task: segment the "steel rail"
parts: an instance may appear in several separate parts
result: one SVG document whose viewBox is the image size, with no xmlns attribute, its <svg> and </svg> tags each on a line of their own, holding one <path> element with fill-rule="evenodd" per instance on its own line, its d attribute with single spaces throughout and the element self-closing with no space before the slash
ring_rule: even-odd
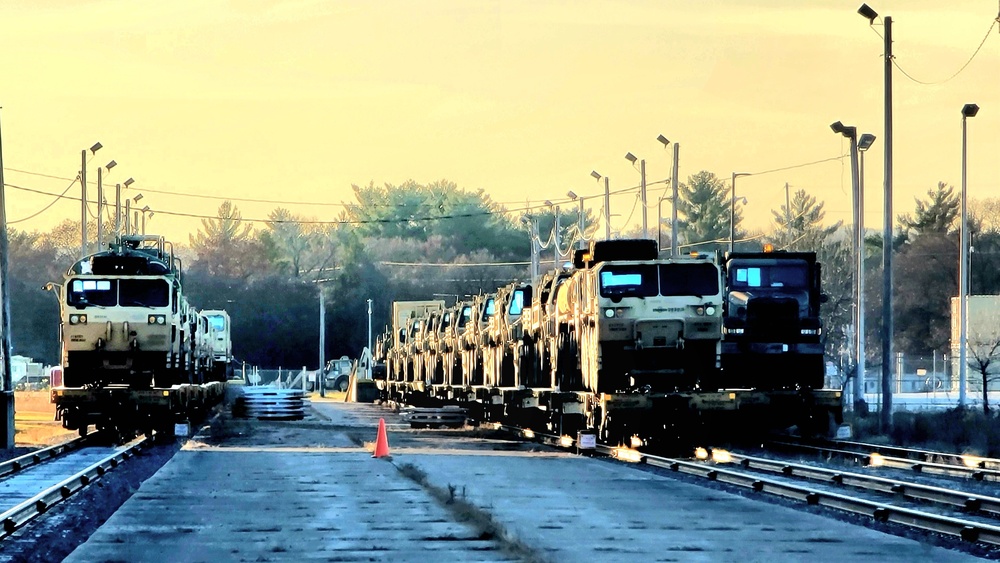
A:
<svg viewBox="0 0 1000 563">
<path fill-rule="evenodd" d="M 782 449 L 787 449 L 791 448 L 813 452 L 818 454 L 833 455 L 846 459 L 858 460 L 867 465 L 876 465 L 898 469 L 903 469 L 922 473 L 964 478 L 980 481 L 1000 482 L 1000 470 L 974 468 L 963 465 L 929 462 L 883 455 L 878 452 L 862 452 L 838 449 L 830 447 L 786 442 L 772 442 L 767 444 L 767 448 Z"/>
<path fill-rule="evenodd" d="M 744 468 L 781 474 L 790 477 L 802 478 L 891 495 L 896 495 L 915 500 L 953 506 L 972 512 L 981 512 L 995 518 L 1000 519 L 1000 498 L 875 476 L 846 472 L 727 452 L 733 462 Z"/>
<path fill-rule="evenodd" d="M 0 478 L 16 473 L 24 469 L 57 457 L 81 447 L 87 439 L 80 437 L 76 437 L 66 442 L 47 447 L 4 462 L 0 464 Z"/>
<path fill-rule="evenodd" d="M 821 506 L 868 517 L 883 523 L 891 523 L 943 535 L 955 537 L 967 542 L 1000 546 L 1000 527 L 891 505 L 764 478 L 750 474 L 707 465 L 699 460 L 694 462 L 651 455 L 635 450 L 598 444 L 596 451 L 626 462 L 640 463 L 744 488 L 760 493 L 765 493 L 816 506 Z M 568 448 L 577 441 L 569 437 L 562 437 L 498 423 L 497 428 L 514 433 L 528 439 L 538 439 L 546 442 L 557 441 Z"/>
<path fill-rule="evenodd" d="M 897 524 L 930 532 L 956 537 L 968 542 L 977 542 L 996 546 L 1000 544 L 1000 527 L 881 503 L 840 494 L 817 490 L 799 485 L 780 482 L 741 472 L 706 465 L 702 462 L 694 462 L 641 454 L 630 460 L 649 465 L 748 489 L 756 492 L 769 494 L 815 506 L 821 506 L 868 517 L 880 522 Z M 604 446 L 608 451 L 615 449 Z"/>
<path fill-rule="evenodd" d="M 151 438 L 142 438 L 134 441 L 128 447 L 105 458 L 57 484 L 52 486 L 27 500 L 1 514 L 2 529 L 0 529 L 0 539 L 7 537 L 25 524 L 82 489 L 133 456 L 151 442 Z"/>
<path fill-rule="evenodd" d="M 996 471 L 1000 471 L 1000 459 L 983 457 L 970 454 L 962 454 L 946 452 L 941 452 L 896 446 L 872 444 L 862 442 L 835 440 L 829 443 L 833 446 L 841 449 L 856 448 L 863 448 L 882 455 L 903 458 L 920 460 L 925 462 L 963 466 Z"/>
</svg>

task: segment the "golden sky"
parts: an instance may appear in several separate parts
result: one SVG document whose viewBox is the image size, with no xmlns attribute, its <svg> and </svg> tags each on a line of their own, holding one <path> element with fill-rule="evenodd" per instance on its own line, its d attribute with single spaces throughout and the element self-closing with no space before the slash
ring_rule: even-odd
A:
<svg viewBox="0 0 1000 563">
<path fill-rule="evenodd" d="M 114 183 L 134 177 L 133 189 L 156 214 L 146 227 L 184 244 L 200 222 L 177 214 L 214 216 L 222 198 L 234 198 L 245 218 L 265 218 L 277 203 L 252 203 L 238 198 L 310 203 L 283 206 L 310 218 L 333 220 L 354 184 L 451 181 L 468 190 L 481 189 L 512 208 L 566 199 L 566 191 L 592 197 L 604 193 L 590 170 L 609 176 L 612 191 L 638 185 L 639 173 L 623 156 L 629 151 L 646 160 L 649 183 L 669 177 L 671 153 L 655 139 L 659 133 L 680 144 L 680 179 L 705 169 L 728 179 L 733 172 L 762 172 L 828 159 L 848 152 L 849 144 L 828 126 L 838 120 L 879 137 L 866 159 L 866 224 L 881 229 L 883 162 L 883 25 L 870 26 L 856 11 L 861 2 L 779 0 L 651 1 L 448 1 L 338 2 L 327 0 L 140 1 L 132 0 L 5 0 L 0 7 L 0 112 L 6 184 L 53 194 L 61 193 L 80 169 L 80 151 L 99 141 L 104 146 L 88 164 L 89 199 L 96 200 L 97 168 L 114 159 L 119 165 L 107 175 L 105 199 L 114 204 Z M 1000 30 L 987 31 L 998 14 L 998 0 L 872 0 L 871 7 L 893 19 L 894 59 L 916 82 L 894 69 L 894 204 L 896 214 L 913 211 L 913 201 L 941 181 L 961 186 L 961 107 L 968 102 L 983 108 L 969 123 L 969 198 L 1000 197 Z M 765 227 L 785 198 L 785 182 L 826 202 L 828 220 L 851 219 L 848 159 L 739 178 L 738 193 L 750 199 L 745 213 L 750 227 Z M 17 229 L 46 229 L 66 218 L 80 219 L 80 204 L 63 200 L 31 220 L 54 196 L 7 187 L 7 222 Z M 640 222 L 634 193 L 612 198 L 612 229 Z M 651 229 L 663 183 L 649 191 Z M 599 213 L 604 198 L 594 197 L 586 205 Z M 963 71 L 948 81 L 970 58 L 986 36 L 982 48 Z M 79 185 L 66 194 L 79 198 Z"/>
</svg>

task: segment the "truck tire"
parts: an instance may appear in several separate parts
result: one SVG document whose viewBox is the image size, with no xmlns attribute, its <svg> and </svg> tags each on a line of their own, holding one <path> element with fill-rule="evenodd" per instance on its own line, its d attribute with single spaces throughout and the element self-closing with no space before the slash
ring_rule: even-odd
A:
<svg viewBox="0 0 1000 563">
<path fill-rule="evenodd" d="M 349 387 L 349 375 L 341 375 L 335 380 L 333 389 L 336 391 L 346 392 Z"/>
</svg>

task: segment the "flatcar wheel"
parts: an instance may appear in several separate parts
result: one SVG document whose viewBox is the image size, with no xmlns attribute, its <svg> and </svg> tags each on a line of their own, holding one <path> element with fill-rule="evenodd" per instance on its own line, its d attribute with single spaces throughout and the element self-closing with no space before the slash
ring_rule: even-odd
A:
<svg viewBox="0 0 1000 563">
<path fill-rule="evenodd" d="M 84 424 L 81 424 L 78 429 L 78 433 L 81 438 L 86 437 L 88 433 L 88 425 Z"/>
</svg>

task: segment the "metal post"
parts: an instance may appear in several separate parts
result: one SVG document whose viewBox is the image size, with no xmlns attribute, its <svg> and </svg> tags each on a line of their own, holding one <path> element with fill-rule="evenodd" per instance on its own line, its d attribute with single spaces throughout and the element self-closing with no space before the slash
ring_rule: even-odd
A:
<svg viewBox="0 0 1000 563">
<path fill-rule="evenodd" d="M 319 314 L 320 328 L 319 370 L 317 377 L 317 383 L 319 390 L 320 397 L 325 397 L 325 308 L 324 294 L 321 286 L 319 286 L 320 308 Z"/>
<path fill-rule="evenodd" d="M 858 169 L 858 151 L 856 127 L 847 127 L 845 135 L 850 138 L 850 146 L 854 221 L 853 238 L 855 265 L 855 278 L 854 291 L 856 295 L 856 306 L 854 315 L 856 372 L 855 377 L 855 409 L 860 412 L 864 412 L 865 408 L 861 403 L 867 403 L 864 396 L 865 384 L 865 379 L 863 353 L 863 303 L 862 287 L 860 281 L 862 274 L 861 262 L 862 254 L 860 242 L 861 238 L 861 223 L 859 216 L 861 212 L 860 197 L 860 189 Z"/>
<path fill-rule="evenodd" d="M 859 238 L 858 242 L 857 269 L 858 315 L 858 362 L 857 371 L 864 382 L 866 375 L 866 349 L 865 328 L 866 324 L 865 305 L 865 238 L 864 215 L 864 151 L 859 151 L 858 156 L 859 160 L 858 173 L 858 224 L 857 228 Z"/>
<path fill-rule="evenodd" d="M 82 195 L 81 200 L 81 258 L 87 257 L 87 192 L 86 169 L 86 149 L 81 151 L 81 170 L 80 174 Z"/>
<path fill-rule="evenodd" d="M 317 386 L 319 390 L 320 397 L 325 397 L 325 307 L 323 290 L 321 285 L 317 284 L 319 291 L 319 368 L 317 372 Z"/>
<path fill-rule="evenodd" d="M 102 219 L 103 187 L 102 180 L 103 167 L 98 167 L 97 202 L 97 245 L 96 252 L 100 252 L 103 245 L 103 223 Z"/>
<path fill-rule="evenodd" d="M 674 143 L 673 148 L 672 185 L 672 216 L 671 235 L 672 239 L 671 244 L 671 256 L 677 256 L 679 248 L 678 243 L 677 205 L 678 195 L 679 143 Z"/>
<path fill-rule="evenodd" d="M 646 177 L 645 159 L 641 159 L 640 162 L 641 188 L 640 193 L 641 197 L 642 215 L 642 219 L 643 239 L 649 239 L 647 216 L 647 200 Z"/>
<path fill-rule="evenodd" d="M 5 206 L 5 188 L 3 172 L 2 143 L 2 136 L 0 136 L 0 368 L 2 372 L 0 381 L 0 436 L 4 449 L 11 449 L 15 447 L 14 395 L 11 369 L 10 308 L 9 288 L 8 239 Z"/>
<path fill-rule="evenodd" d="M 554 261 L 553 268 L 557 270 L 559 269 L 559 263 L 561 258 L 560 239 L 560 218 L 559 216 L 560 210 L 559 206 L 554 206 L 554 233 L 553 237 L 554 251 Z"/>
<path fill-rule="evenodd" d="M 968 251 L 969 239 L 967 213 L 967 117 L 974 117 L 978 111 L 978 107 L 974 104 L 967 104 L 962 111 L 962 169 L 961 210 L 959 279 L 959 320 L 960 326 L 959 349 L 959 406 L 964 407 L 967 402 L 967 331 L 968 321 L 967 314 L 969 267 L 969 255 Z"/>
<path fill-rule="evenodd" d="M 372 327 L 371 323 L 372 313 L 372 309 L 373 299 L 367 299 L 368 330 L 368 349 L 370 358 L 373 358 L 372 352 Z M 372 379 L 372 367 L 373 359 L 368 360 L 367 379 Z"/>
<path fill-rule="evenodd" d="M 115 232 L 116 236 L 121 235 L 121 202 L 120 204 L 121 184 L 116 182 L 116 199 Z"/>
<path fill-rule="evenodd" d="M 732 173 L 731 185 L 731 206 L 730 229 L 730 238 L 729 251 L 734 252 L 735 234 L 735 208 L 736 198 L 735 183 L 737 177 L 751 175 L 748 173 L 736 173 Z"/>
<path fill-rule="evenodd" d="M 894 330 L 892 308 L 893 301 L 892 288 L 892 227 L 893 223 L 892 204 L 892 62 L 891 16 L 884 17 L 884 97 L 885 143 L 884 166 L 883 269 L 883 294 L 882 365 L 882 377 L 883 397 L 880 421 L 882 432 L 888 432 L 892 426 L 892 398 L 891 387 L 892 383 L 893 337 Z"/>
<path fill-rule="evenodd" d="M 124 234 L 128 235 L 131 234 L 130 213 L 130 206 L 131 200 L 127 198 L 125 204 L 126 204 L 125 209 L 125 229 Z"/>
<path fill-rule="evenodd" d="M 606 235 L 605 240 L 611 240 L 610 213 L 610 201 L 609 178 L 605 176 L 604 178 L 605 206 L 605 215 Z"/>
<path fill-rule="evenodd" d="M 791 223 L 790 202 L 789 185 L 786 181 L 785 186 L 786 198 L 786 227 L 788 235 L 788 245 L 792 245 L 792 230 Z"/>
<path fill-rule="evenodd" d="M 586 247 L 585 231 L 584 210 L 584 198 L 579 196 L 578 201 L 579 203 L 578 228 L 580 239 L 578 245 L 581 250 Z"/>
<path fill-rule="evenodd" d="M 662 244 L 662 202 L 664 198 L 660 197 L 658 200 L 658 212 L 657 216 L 658 220 L 657 225 L 657 248 L 659 249 Z"/>
<path fill-rule="evenodd" d="M 141 211 L 141 220 L 142 234 L 145 235 L 146 233 L 146 213 L 145 211 Z"/>
</svg>

